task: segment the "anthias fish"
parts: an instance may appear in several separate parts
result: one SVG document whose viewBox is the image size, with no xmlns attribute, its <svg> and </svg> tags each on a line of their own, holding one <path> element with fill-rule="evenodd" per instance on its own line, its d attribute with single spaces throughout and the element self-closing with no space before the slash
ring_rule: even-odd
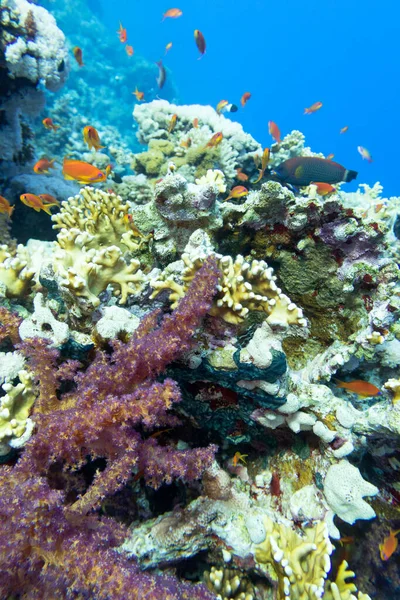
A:
<svg viewBox="0 0 400 600">
<path fill-rule="evenodd" d="M 139 91 L 137 87 L 136 88 L 134 92 L 131 93 L 136 96 L 136 98 L 139 102 L 144 100 L 144 93 L 143 91 Z"/>
<path fill-rule="evenodd" d="M 126 52 L 129 57 L 133 56 L 134 52 L 134 48 L 130 45 L 126 45 L 125 48 Z"/>
<path fill-rule="evenodd" d="M 329 195 L 330 194 L 336 192 L 336 188 L 330 184 L 329 183 L 319 182 L 311 182 L 311 184 L 316 186 L 317 190 L 317 193 L 321 196 Z"/>
<path fill-rule="evenodd" d="M 206 147 L 215 147 L 219 145 L 222 142 L 223 136 L 222 132 L 218 132 L 214 134 L 206 145 Z"/>
<path fill-rule="evenodd" d="M 181 16 L 183 14 L 181 10 L 177 8 L 170 8 L 172 9 L 168 9 L 163 15 L 163 17 L 162 21 L 163 21 L 167 18 L 177 18 Z"/>
<path fill-rule="evenodd" d="M 25 193 L 20 196 L 20 200 L 27 206 L 34 209 L 37 212 L 43 211 L 50 215 L 52 214 L 50 208 L 55 205 L 58 206 L 58 204 L 50 203 L 44 204 L 40 198 L 40 197 L 34 194 L 29 193 Z"/>
<path fill-rule="evenodd" d="M 177 120 L 177 114 L 173 114 L 170 120 L 168 128 L 168 133 L 172 133 L 175 128 Z"/>
<path fill-rule="evenodd" d="M 43 124 L 46 129 L 56 131 L 60 126 L 53 123 L 53 121 L 51 118 L 47 117 L 48 118 L 44 118 L 42 121 Z"/>
<path fill-rule="evenodd" d="M 278 127 L 275 122 L 269 120 L 268 124 L 269 132 L 275 141 L 278 145 L 281 141 L 281 136 L 280 131 Z"/>
<path fill-rule="evenodd" d="M 156 80 L 159 88 L 162 89 L 165 83 L 166 79 L 166 71 L 161 60 L 155 63 L 159 67 L 159 72 L 158 76 Z"/>
<path fill-rule="evenodd" d="M 247 102 L 251 97 L 251 93 L 250 92 L 246 92 L 242 95 L 241 100 L 241 105 L 244 107 Z"/>
<path fill-rule="evenodd" d="M 381 394 L 380 390 L 374 385 L 370 383 L 363 380 L 355 380 L 347 382 L 335 380 L 335 384 L 337 387 L 345 389 L 349 391 L 357 394 L 363 397 L 372 397 Z"/>
<path fill-rule="evenodd" d="M 317 111 L 322 108 L 323 105 L 322 102 L 316 102 L 309 107 L 304 109 L 304 114 L 311 114 Z"/>
<path fill-rule="evenodd" d="M 33 168 L 34 172 L 38 174 L 49 174 L 49 169 L 53 168 L 54 170 L 54 165 L 55 159 L 50 160 L 44 157 L 40 159 L 39 159 Z"/>
<path fill-rule="evenodd" d="M 338 163 L 326 159 L 315 157 L 295 157 L 282 162 L 275 170 L 280 181 L 296 186 L 301 187 L 308 186 L 314 181 L 333 184 L 341 182 L 349 182 L 357 177 L 357 172 L 352 170 L 348 170 Z"/>
<path fill-rule="evenodd" d="M 223 110 L 229 103 L 227 100 L 222 100 L 217 104 L 216 108 L 216 112 L 220 115 Z"/>
<path fill-rule="evenodd" d="M 58 200 L 53 196 L 49 194 L 39 194 L 38 196 L 44 204 L 50 204 L 59 206 L 60 204 Z"/>
<path fill-rule="evenodd" d="M 108 167 L 105 172 L 103 172 L 93 165 L 83 161 L 66 158 L 64 158 L 62 172 L 65 179 L 78 181 L 80 183 L 95 183 L 105 181 L 109 171 Z"/>
<path fill-rule="evenodd" d="M 265 148 L 261 159 L 261 169 L 259 169 L 259 176 L 255 182 L 253 183 L 257 183 L 264 177 L 265 171 L 269 162 L 270 156 L 270 150 L 269 148 Z"/>
<path fill-rule="evenodd" d="M 90 151 L 93 147 L 96 151 L 106 146 L 101 145 L 99 134 L 95 128 L 91 126 L 85 126 L 83 130 L 83 134 L 84 140 L 87 144 Z"/>
<path fill-rule="evenodd" d="M 12 214 L 14 210 L 14 206 L 11 206 L 8 200 L 2 196 L 0 196 L 0 213 L 7 214 L 10 218 Z"/>
<path fill-rule="evenodd" d="M 227 198 L 224 200 L 226 201 L 230 199 L 237 199 L 245 196 L 249 193 L 247 188 L 243 186 L 236 186 L 231 189 L 229 194 Z"/>
<path fill-rule="evenodd" d="M 201 55 L 199 58 L 200 58 L 205 54 L 206 50 L 206 44 L 205 39 L 203 35 L 200 30 L 196 29 L 194 32 L 194 36 L 196 44 L 197 47 Z"/>
<path fill-rule="evenodd" d="M 119 28 L 117 32 L 119 39 L 121 43 L 125 43 L 127 40 L 127 32 L 126 27 L 125 29 L 120 21 L 120 25 Z"/>
<path fill-rule="evenodd" d="M 396 550 L 398 546 L 398 540 L 396 536 L 400 533 L 400 529 L 395 531 L 391 530 L 388 536 L 384 538 L 383 544 L 379 544 L 380 556 L 383 561 L 387 561 L 392 555 Z"/>
<path fill-rule="evenodd" d="M 343 134 L 347 132 L 349 128 L 349 126 L 344 126 L 344 127 L 340 129 L 340 134 Z"/>
<path fill-rule="evenodd" d="M 75 46 L 73 49 L 73 53 L 76 60 L 76 61 L 80 67 L 84 66 L 83 60 L 82 58 L 83 54 L 82 53 L 82 49 L 79 47 Z"/>
<path fill-rule="evenodd" d="M 171 49 L 173 45 L 172 42 L 170 42 L 166 44 L 165 49 L 165 55 L 167 54 L 170 49 Z"/>
<path fill-rule="evenodd" d="M 369 151 L 365 147 L 359 146 L 357 147 L 358 151 L 362 157 L 364 159 L 368 161 L 369 162 L 373 162 L 372 156 L 371 155 Z"/>
</svg>

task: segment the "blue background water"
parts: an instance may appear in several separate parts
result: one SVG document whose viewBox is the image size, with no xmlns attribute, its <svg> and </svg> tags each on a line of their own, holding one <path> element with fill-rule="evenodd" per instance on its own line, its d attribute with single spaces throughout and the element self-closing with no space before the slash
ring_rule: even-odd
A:
<svg viewBox="0 0 400 600">
<path fill-rule="evenodd" d="M 298 128 L 306 135 L 306 143 L 315 151 L 335 154 L 335 160 L 359 172 L 357 181 L 372 184 L 378 180 L 383 184 L 386 196 L 399 195 L 398 173 L 398 144 L 400 137 L 399 101 L 400 95 L 400 50 L 398 25 L 400 10 L 394 1 L 350 0 L 281 0 L 273 2 L 265 0 L 180 0 L 170 4 L 164 0 L 139 1 L 125 0 L 101 0 L 102 19 L 116 40 L 116 52 L 122 53 L 116 33 L 120 19 L 128 31 L 128 43 L 135 47 L 134 59 L 141 55 L 152 61 L 162 58 L 169 69 L 179 92 L 178 102 L 216 105 L 222 98 L 238 104 L 244 91 L 250 91 L 252 96 L 245 108 L 231 117 L 241 122 L 246 130 L 264 145 L 269 145 L 268 120 L 276 121 L 283 135 Z M 193 35 L 195 28 L 202 30 L 207 42 L 207 54 L 199 61 Z M 171 7 L 178 7 L 184 12 L 182 17 L 161 22 L 162 14 Z M 303 115 L 304 108 L 317 101 L 323 102 L 323 109 L 311 115 Z M 373 163 L 367 163 L 357 152 L 357 145 L 365 146 L 372 153 Z M 171 40 L 173 47 L 164 59 L 165 45 Z M 350 130 L 341 136 L 338 131 L 346 124 Z M 358 187 L 355 182 L 346 186 L 346 191 Z M 132 91 L 136 84 L 141 82 L 132 81 Z"/>
</svg>

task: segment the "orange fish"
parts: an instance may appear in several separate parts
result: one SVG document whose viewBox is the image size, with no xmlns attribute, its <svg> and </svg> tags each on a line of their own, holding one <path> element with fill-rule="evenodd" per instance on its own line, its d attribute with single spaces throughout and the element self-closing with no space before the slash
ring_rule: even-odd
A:
<svg viewBox="0 0 400 600">
<path fill-rule="evenodd" d="M 8 214 L 9 217 L 11 217 L 12 213 L 14 210 L 14 206 L 11 206 L 8 200 L 0 195 L 0 213 L 3 213 Z"/>
<path fill-rule="evenodd" d="M 241 167 L 236 169 L 236 178 L 243 182 L 248 180 L 248 175 L 243 172 Z"/>
<path fill-rule="evenodd" d="M 60 206 L 60 204 L 58 200 L 53 196 L 49 194 L 39 194 L 38 196 L 45 205 L 48 204 Z"/>
<path fill-rule="evenodd" d="M 246 464 L 246 460 L 245 459 L 249 456 L 245 454 L 241 454 L 238 450 L 238 452 L 236 452 L 232 459 L 232 463 L 235 468 L 238 464 L 240 460 L 241 462 L 242 460 L 243 464 Z"/>
<path fill-rule="evenodd" d="M 79 67 L 85 66 L 84 65 L 82 57 L 82 49 L 79 47 L 75 46 L 72 50 L 77 63 L 78 63 Z"/>
<path fill-rule="evenodd" d="M 177 119 L 177 114 L 173 114 L 170 121 L 168 128 L 168 133 L 174 132 L 173 131 L 176 125 Z"/>
<path fill-rule="evenodd" d="M 316 186 L 317 190 L 317 193 L 321 196 L 329 195 L 330 194 L 334 192 L 336 192 L 336 188 L 330 184 L 329 183 L 319 182 L 311 182 L 311 184 Z"/>
<path fill-rule="evenodd" d="M 193 121 L 193 126 L 194 128 L 198 128 L 199 123 L 199 119 L 197 118 L 196 117 Z"/>
<path fill-rule="evenodd" d="M 192 141 L 190 137 L 189 136 L 186 140 L 182 140 L 182 142 L 180 144 L 181 147 L 187 148 L 191 147 Z"/>
<path fill-rule="evenodd" d="M 137 86 L 134 92 L 131 93 L 136 96 L 136 98 L 139 102 L 144 100 L 144 92 L 138 90 Z"/>
<path fill-rule="evenodd" d="M 222 100 L 217 104 L 216 108 L 216 112 L 219 114 L 221 114 L 221 111 L 230 103 L 226 100 Z"/>
<path fill-rule="evenodd" d="M 277 125 L 273 121 L 269 121 L 268 124 L 269 132 L 270 134 L 278 144 L 281 142 L 281 136 L 280 131 Z"/>
<path fill-rule="evenodd" d="M 201 55 L 199 58 L 200 58 L 205 54 L 206 50 L 206 44 L 205 39 L 202 33 L 197 29 L 195 31 L 194 29 L 194 34 L 196 45 Z"/>
<path fill-rule="evenodd" d="M 47 158 L 43 157 L 34 165 L 33 169 L 35 173 L 40 174 L 49 174 L 49 169 L 51 168 L 55 168 L 53 163 L 55 162 L 55 159 L 48 160 Z"/>
<path fill-rule="evenodd" d="M 173 9 L 169 9 L 163 14 L 163 18 L 162 21 L 163 21 L 167 18 L 177 18 L 181 16 L 183 14 L 181 10 L 177 8 L 171 8 Z"/>
<path fill-rule="evenodd" d="M 261 169 L 259 169 L 259 176 L 255 182 L 253 183 L 258 183 L 263 177 L 266 169 L 269 162 L 270 156 L 270 150 L 269 148 L 265 148 L 261 159 Z"/>
<path fill-rule="evenodd" d="M 93 148 L 97 151 L 98 150 L 105 147 L 101 145 L 99 135 L 97 131 L 94 127 L 90 126 L 85 126 L 83 130 L 83 137 L 89 148 L 89 150 Z"/>
<path fill-rule="evenodd" d="M 130 45 L 126 45 L 125 48 L 126 52 L 129 57 L 133 56 L 134 52 L 134 48 Z"/>
<path fill-rule="evenodd" d="M 165 49 L 165 55 L 167 54 L 170 49 L 171 49 L 173 45 L 172 42 L 170 42 L 166 44 Z"/>
<path fill-rule="evenodd" d="M 241 105 L 244 107 L 247 102 L 250 98 L 252 93 L 246 92 L 242 95 L 241 100 Z"/>
<path fill-rule="evenodd" d="M 304 114 L 311 114 L 319 110 L 323 106 L 322 102 L 316 102 L 309 107 L 304 109 Z"/>
<path fill-rule="evenodd" d="M 335 155 L 332 153 L 330 154 L 328 154 L 326 158 L 327 160 L 331 160 L 333 159 Z"/>
<path fill-rule="evenodd" d="M 396 536 L 400 533 L 400 529 L 395 531 L 390 530 L 389 536 L 385 537 L 383 543 L 379 544 L 380 556 L 382 560 L 387 561 L 392 555 L 396 550 L 398 546 L 398 540 Z"/>
<path fill-rule="evenodd" d="M 52 119 L 48 117 L 42 120 L 42 122 L 46 129 L 56 131 L 60 126 L 54 124 Z"/>
<path fill-rule="evenodd" d="M 206 145 L 206 147 L 215 147 L 219 145 L 222 142 L 223 136 L 222 132 L 218 132 L 214 134 Z"/>
<path fill-rule="evenodd" d="M 36 212 L 40 212 L 42 210 L 51 216 L 51 212 L 50 208 L 56 204 L 43 204 L 42 200 L 36 195 L 29 193 L 25 193 L 20 196 L 20 200 L 27 206 L 33 208 Z"/>
<path fill-rule="evenodd" d="M 75 180 L 82 184 L 98 183 L 106 180 L 109 172 L 110 172 L 110 166 L 107 167 L 105 172 L 100 171 L 98 168 L 91 164 L 83 161 L 66 158 L 64 158 L 62 172 L 66 180 Z"/>
<path fill-rule="evenodd" d="M 348 131 L 349 127 L 350 126 L 344 126 L 344 127 L 340 129 L 340 134 L 343 134 Z"/>
<path fill-rule="evenodd" d="M 337 387 L 345 389 L 349 391 L 357 394 L 362 397 L 372 397 L 381 394 L 380 389 L 368 382 L 361 380 L 354 380 L 349 382 L 345 382 L 335 379 L 335 383 Z"/>
<path fill-rule="evenodd" d="M 119 39 L 121 43 L 126 43 L 127 39 L 127 32 L 126 28 L 123 27 L 121 21 L 120 24 L 119 29 L 117 32 Z"/>
<path fill-rule="evenodd" d="M 240 198 L 245 196 L 249 193 L 246 187 L 242 186 L 234 186 L 230 191 L 229 196 L 224 200 L 226 201 L 232 198 L 235 199 Z"/>
</svg>

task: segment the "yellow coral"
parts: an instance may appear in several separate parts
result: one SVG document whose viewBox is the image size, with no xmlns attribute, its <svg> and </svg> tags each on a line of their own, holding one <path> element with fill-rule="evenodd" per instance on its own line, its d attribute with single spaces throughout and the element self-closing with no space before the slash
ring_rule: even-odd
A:
<svg viewBox="0 0 400 600">
<path fill-rule="evenodd" d="M 250 581 L 246 578 L 244 574 L 235 569 L 219 568 L 212 566 L 210 572 L 205 572 L 204 576 L 205 582 L 209 590 L 213 592 L 218 600 L 254 600 L 254 588 Z"/>
<path fill-rule="evenodd" d="M 276 324 L 285 325 L 295 324 L 303 326 L 307 324 L 302 312 L 278 287 L 275 282 L 276 278 L 273 274 L 273 270 L 263 261 L 253 260 L 249 264 L 240 254 L 234 259 L 229 256 L 218 255 L 218 265 L 222 273 L 213 305 L 210 310 L 210 314 L 221 317 L 227 322 L 235 324 L 242 322 L 250 311 L 262 311 L 268 315 L 266 320 L 272 325 Z M 186 266 L 182 275 L 183 286 L 179 284 L 170 278 L 153 280 L 151 284 L 155 290 L 151 297 L 155 297 L 162 289 L 171 289 L 170 299 L 173 309 L 177 305 L 180 298 L 184 296 L 195 274 L 202 266 L 205 256 L 198 256 L 192 260 L 187 254 L 183 254 L 182 259 Z"/>
<path fill-rule="evenodd" d="M 217 188 L 219 193 L 223 193 L 226 191 L 225 176 L 223 172 L 217 169 L 211 170 L 213 169 L 208 169 L 206 174 L 199 178 L 195 180 L 195 183 L 200 185 L 208 184 L 215 185 Z"/>
<path fill-rule="evenodd" d="M 27 250 L 22 245 L 18 245 L 14 252 L 7 246 L 3 244 L 0 248 L 0 292 L 7 297 L 20 297 L 28 294 L 31 290 L 33 282 L 34 271 L 28 267 L 29 261 L 29 256 Z"/>
<path fill-rule="evenodd" d="M 371 600 L 370 596 L 359 591 L 357 596 L 353 596 L 352 592 L 356 592 L 357 588 L 354 583 L 346 582 L 346 579 L 353 578 L 355 577 L 355 573 L 351 570 L 347 570 L 348 564 L 345 560 L 339 565 L 337 576 L 335 582 L 327 582 L 326 590 L 324 596 L 324 600 Z"/>
<path fill-rule="evenodd" d="M 398 379 L 390 379 L 384 384 L 384 388 L 390 391 L 393 395 L 392 400 L 393 404 L 396 404 L 400 399 L 400 380 Z"/>
<path fill-rule="evenodd" d="M 34 390 L 33 376 L 25 370 L 21 370 L 18 374 L 20 382 L 15 385 L 8 383 L 4 383 L 2 387 L 6 393 L 0 400 L 0 445 L 9 444 L 10 442 L 19 438 L 25 434 L 30 422 L 29 417 L 30 411 L 36 397 Z"/>
</svg>

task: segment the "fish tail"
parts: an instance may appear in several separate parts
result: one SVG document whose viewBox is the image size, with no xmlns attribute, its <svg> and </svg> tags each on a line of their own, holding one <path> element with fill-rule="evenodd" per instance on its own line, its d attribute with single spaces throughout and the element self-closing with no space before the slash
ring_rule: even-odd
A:
<svg viewBox="0 0 400 600">
<path fill-rule="evenodd" d="M 345 172 L 343 180 L 345 182 L 350 182 L 356 178 L 358 174 L 359 173 L 353 170 L 345 170 Z"/>
<path fill-rule="evenodd" d="M 42 209 L 44 210 L 42 211 L 44 211 L 51 216 L 52 214 L 50 209 L 53 204 L 48 204 L 50 205 L 44 205 Z"/>
</svg>

